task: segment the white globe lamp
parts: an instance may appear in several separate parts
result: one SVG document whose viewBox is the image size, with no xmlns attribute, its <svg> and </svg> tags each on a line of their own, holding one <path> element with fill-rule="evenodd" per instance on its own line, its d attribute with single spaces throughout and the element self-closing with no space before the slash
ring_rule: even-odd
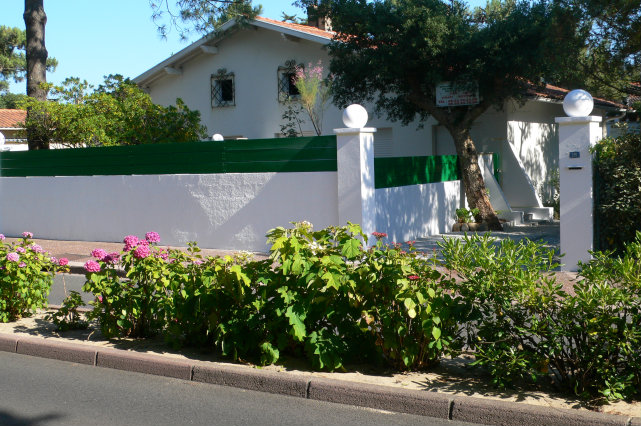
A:
<svg viewBox="0 0 641 426">
<path fill-rule="evenodd" d="M 220 134 L 217 133 L 212 136 L 212 141 L 224 141 L 224 137 Z"/>
<path fill-rule="evenodd" d="M 577 89 L 569 92 L 565 97 L 563 101 L 563 108 L 566 114 L 570 117 L 584 117 L 589 116 L 593 109 L 594 103 L 592 96 L 586 91 L 581 89 Z"/>
<path fill-rule="evenodd" d="M 343 122 L 346 127 L 351 128 L 363 128 L 367 124 L 368 118 L 368 114 L 365 108 L 358 104 L 352 104 L 345 109 L 343 113 Z"/>
</svg>

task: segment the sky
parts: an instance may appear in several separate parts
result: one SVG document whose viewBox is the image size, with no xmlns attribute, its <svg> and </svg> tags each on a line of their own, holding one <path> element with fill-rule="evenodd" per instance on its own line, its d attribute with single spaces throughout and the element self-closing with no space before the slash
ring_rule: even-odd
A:
<svg viewBox="0 0 641 426">
<path fill-rule="evenodd" d="M 104 81 L 104 76 L 111 74 L 121 74 L 126 77 L 134 78 L 200 38 L 199 34 L 193 34 L 185 43 L 174 29 L 164 40 L 158 34 L 156 25 L 151 18 L 151 10 L 148 0 L 45 0 L 44 5 L 47 18 L 45 33 L 46 46 L 50 57 L 55 57 L 59 64 L 56 71 L 47 75 L 48 82 L 58 84 L 68 77 L 77 77 L 88 82 L 96 87 Z M 2 0 L 2 13 L 0 17 L 0 25 L 25 29 L 23 18 L 24 0 Z M 281 19 L 283 12 L 292 15 L 304 16 L 302 10 L 290 5 L 294 0 L 254 0 L 253 4 L 261 4 L 263 8 L 262 16 L 274 19 Z M 14 93 L 26 93 L 26 81 L 19 83 L 11 83 L 10 91 Z M 485 4 L 485 0 L 472 0 L 471 5 Z"/>
</svg>

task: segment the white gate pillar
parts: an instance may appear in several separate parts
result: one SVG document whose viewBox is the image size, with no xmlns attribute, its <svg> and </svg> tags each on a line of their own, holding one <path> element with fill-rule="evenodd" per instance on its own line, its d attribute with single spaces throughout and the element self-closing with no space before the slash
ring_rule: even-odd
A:
<svg viewBox="0 0 641 426">
<path fill-rule="evenodd" d="M 566 255 L 561 259 L 563 264 L 561 269 L 565 271 L 578 271 L 578 261 L 586 262 L 591 259 L 589 251 L 593 250 L 593 201 L 592 156 L 589 150 L 602 136 L 600 124 L 602 117 L 598 116 L 590 116 L 593 106 L 593 100 L 588 92 L 581 90 L 574 90 L 567 95 L 563 103 L 564 110 L 569 117 L 557 117 L 556 121 L 559 125 L 559 157 L 560 179 L 560 251 Z"/>
<path fill-rule="evenodd" d="M 363 232 L 367 235 L 370 242 L 375 241 L 371 236 L 372 232 L 376 231 L 376 215 L 374 173 L 374 134 L 377 129 L 364 127 L 367 122 L 368 116 L 366 111 L 361 105 L 351 105 L 343 112 L 343 122 L 347 128 L 333 129 L 337 136 L 337 168 L 338 202 L 338 218 L 340 226 L 344 226 L 349 222 L 361 225 Z"/>
</svg>

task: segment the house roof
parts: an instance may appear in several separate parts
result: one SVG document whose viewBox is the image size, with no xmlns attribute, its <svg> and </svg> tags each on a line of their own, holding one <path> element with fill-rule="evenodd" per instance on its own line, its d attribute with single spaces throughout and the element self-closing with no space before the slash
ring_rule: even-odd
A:
<svg viewBox="0 0 641 426">
<path fill-rule="evenodd" d="M 312 26 L 285 22 L 274 20 L 267 18 L 258 16 L 254 19 L 257 21 L 266 23 L 280 27 L 285 28 L 314 36 L 320 37 L 329 40 L 333 38 L 336 33 L 332 31 L 321 30 L 321 29 Z"/>
<path fill-rule="evenodd" d="M 232 19 L 220 27 L 217 32 L 209 34 L 205 36 L 163 61 L 144 73 L 134 78 L 134 82 L 141 86 L 149 85 L 155 80 L 166 74 L 180 74 L 180 68 L 183 64 L 199 55 L 212 54 L 217 52 L 217 44 L 235 30 L 238 24 L 236 20 Z M 321 30 L 315 27 L 279 21 L 261 17 L 257 17 L 248 23 L 252 26 L 279 32 L 286 37 L 311 41 L 324 45 L 329 44 L 335 33 L 330 31 Z"/>
<path fill-rule="evenodd" d="M 0 109 L 0 130 L 3 129 L 7 130 L 12 129 L 20 129 L 23 127 L 19 124 L 24 122 L 26 117 L 26 111 L 17 109 Z"/>
<path fill-rule="evenodd" d="M 564 97 L 570 92 L 570 90 L 548 84 L 543 89 L 532 85 L 528 88 L 527 93 L 529 96 L 555 102 L 563 102 Z M 608 110 L 618 110 L 616 111 L 629 110 L 626 105 L 600 98 L 593 98 L 595 106 Z"/>
</svg>

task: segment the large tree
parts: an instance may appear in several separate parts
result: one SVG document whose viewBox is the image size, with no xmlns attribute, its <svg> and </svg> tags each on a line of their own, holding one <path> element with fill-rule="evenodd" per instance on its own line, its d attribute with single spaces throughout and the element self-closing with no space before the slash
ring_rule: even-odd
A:
<svg viewBox="0 0 641 426">
<path fill-rule="evenodd" d="M 26 35 L 25 31 L 19 28 L 13 27 L 0 26 L 0 93 L 8 92 L 9 86 L 9 81 L 20 82 L 24 79 L 26 72 L 26 58 L 25 54 L 26 42 Z M 47 58 L 46 65 L 48 71 L 53 71 L 57 65 L 57 60 L 54 58 Z"/>
<path fill-rule="evenodd" d="M 46 81 L 47 62 L 48 54 L 45 43 L 45 27 L 47 19 L 43 4 L 43 0 L 25 0 L 25 10 L 23 15 L 26 27 L 26 40 L 27 96 L 28 96 L 40 101 L 46 101 L 47 96 Z M 44 138 L 42 133 L 27 132 L 27 137 L 29 150 L 49 149 L 49 141 Z M 27 111 L 28 116 L 32 116 L 40 113 L 29 109 Z"/>
<path fill-rule="evenodd" d="M 329 15 L 337 35 L 329 48 L 331 58 L 330 71 L 334 77 L 333 86 L 335 102 L 341 107 L 353 102 L 373 102 L 378 112 L 385 113 L 391 119 L 408 123 L 433 117 L 448 130 L 454 141 L 462 174 L 462 181 L 469 205 L 480 209 L 476 219 L 485 221 L 493 231 L 502 227 L 490 203 L 478 163 L 478 153 L 470 131 L 475 120 L 491 107 L 501 108 L 510 99 L 523 100 L 527 89 L 555 77 L 560 67 L 569 66 L 565 61 L 574 59 L 573 52 L 583 45 L 576 31 L 577 18 L 571 11 L 543 1 L 535 3 L 507 1 L 491 1 L 486 8 L 472 12 L 462 3 L 455 0 L 331 0 L 320 8 Z M 456 90 L 478 90 L 480 102 L 472 105 L 441 107 L 437 101 L 437 85 L 447 83 Z"/>
</svg>

